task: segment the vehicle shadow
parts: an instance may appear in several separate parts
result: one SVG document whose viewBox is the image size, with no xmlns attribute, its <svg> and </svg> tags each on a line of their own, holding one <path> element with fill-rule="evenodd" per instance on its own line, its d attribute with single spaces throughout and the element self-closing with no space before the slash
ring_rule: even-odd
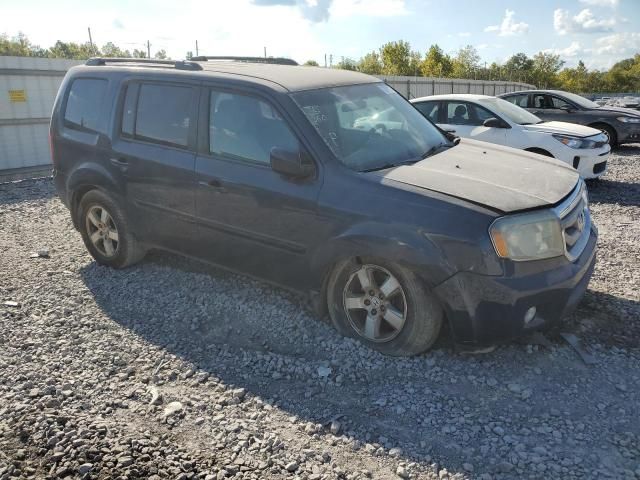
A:
<svg viewBox="0 0 640 480">
<path fill-rule="evenodd" d="M 623 182 L 614 180 L 609 180 L 605 177 L 595 181 L 587 181 L 589 201 L 595 203 L 605 203 L 616 204 L 624 206 L 640 206 L 640 183 Z"/>
<path fill-rule="evenodd" d="M 482 457 L 479 446 L 486 434 L 477 422 L 498 421 L 505 408 L 524 417 L 548 414 L 546 407 L 538 412 L 526 402 L 513 402 L 513 394 L 505 386 L 510 382 L 526 383 L 531 378 L 559 410 L 570 410 L 577 400 L 556 387 L 573 369 L 583 377 L 594 375 L 576 358 L 574 364 L 560 364 L 543 353 L 528 355 L 522 345 L 507 346 L 485 355 L 457 355 L 446 334 L 428 354 L 409 359 L 385 357 L 350 339 L 341 337 L 326 323 L 313 317 L 304 297 L 196 262 L 165 254 L 154 254 L 138 266 L 125 270 L 113 270 L 90 263 L 79 272 L 100 308 L 114 322 L 131 331 L 146 343 L 158 347 L 216 378 L 231 388 L 239 388 L 276 404 L 289 415 L 294 415 L 303 421 L 326 425 L 338 417 L 344 426 L 343 433 L 360 444 L 377 443 L 387 448 L 401 447 L 403 458 L 429 463 L 431 458 L 460 458 L 460 465 L 445 465 L 450 472 L 460 471 L 463 460 Z M 587 315 L 590 320 L 587 331 L 595 335 L 607 330 L 611 313 L 619 308 L 630 313 L 638 312 L 638 303 L 591 291 L 573 319 L 576 330 Z M 601 319 L 591 311 L 594 304 L 604 306 Z M 616 318 L 614 331 L 622 332 L 622 318 Z M 544 378 L 533 374 L 534 367 L 545 372 Z M 466 438 L 467 447 L 462 451 L 460 438 Z"/>
<path fill-rule="evenodd" d="M 0 183 L 0 206 L 6 206 L 14 204 L 22 203 L 27 199 L 48 200 L 56 196 L 55 188 L 51 177 L 43 177 L 39 178 L 29 179 L 4 183 Z"/>
<path fill-rule="evenodd" d="M 640 348 L 640 301 L 618 297 L 610 294 L 592 290 L 588 290 L 574 314 L 566 320 L 564 331 L 568 327 L 578 335 L 592 342 L 612 346 L 634 349 Z"/>
</svg>

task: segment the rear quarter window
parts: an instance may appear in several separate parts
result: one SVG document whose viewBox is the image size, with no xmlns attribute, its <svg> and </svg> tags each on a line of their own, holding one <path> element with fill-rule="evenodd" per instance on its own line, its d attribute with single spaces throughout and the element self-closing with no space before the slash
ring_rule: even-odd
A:
<svg viewBox="0 0 640 480">
<path fill-rule="evenodd" d="M 106 94 L 108 81 L 102 79 L 95 79 L 79 78 L 72 81 L 67 99 L 64 116 L 64 122 L 66 127 L 83 131 L 96 132 L 101 132 L 100 123 L 103 101 Z"/>
</svg>

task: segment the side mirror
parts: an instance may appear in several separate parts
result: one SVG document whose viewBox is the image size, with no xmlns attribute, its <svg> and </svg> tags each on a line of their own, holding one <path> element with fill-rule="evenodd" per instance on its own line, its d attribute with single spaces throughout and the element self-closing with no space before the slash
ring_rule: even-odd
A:
<svg viewBox="0 0 640 480">
<path fill-rule="evenodd" d="M 487 119 L 483 122 L 483 126 L 491 128 L 505 128 L 505 125 L 500 119 L 493 117 Z"/>
<path fill-rule="evenodd" d="M 572 111 L 572 108 L 568 105 L 565 104 L 565 105 L 560 106 L 560 109 L 568 113 Z"/>
<path fill-rule="evenodd" d="M 270 154 L 270 163 L 272 170 L 286 176 L 296 178 L 305 178 L 311 176 L 314 172 L 314 164 L 310 160 L 306 159 L 304 154 L 300 151 L 293 151 L 278 147 L 272 147 Z"/>
</svg>

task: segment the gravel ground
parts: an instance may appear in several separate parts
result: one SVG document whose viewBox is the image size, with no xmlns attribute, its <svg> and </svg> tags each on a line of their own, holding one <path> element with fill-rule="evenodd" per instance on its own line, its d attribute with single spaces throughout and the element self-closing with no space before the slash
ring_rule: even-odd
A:
<svg viewBox="0 0 640 480">
<path fill-rule="evenodd" d="M 0 186 L 0 478 L 207 478 L 424 478 L 428 479 L 587 478 L 640 479 L 640 189 L 640 149 L 639 145 L 616 151 L 605 179 L 590 185 L 593 214 L 600 231 L 599 262 L 586 299 L 562 329 L 578 336 L 595 363 L 587 364 L 555 331 L 540 339 L 527 339 L 482 355 L 458 354 L 446 334 L 431 353 L 412 359 L 386 358 L 336 334 L 327 324 L 313 317 L 302 298 L 271 286 L 168 255 L 155 254 L 131 269 L 116 272 L 93 263 L 48 178 Z M 49 257 L 36 254 L 46 248 Z"/>
</svg>

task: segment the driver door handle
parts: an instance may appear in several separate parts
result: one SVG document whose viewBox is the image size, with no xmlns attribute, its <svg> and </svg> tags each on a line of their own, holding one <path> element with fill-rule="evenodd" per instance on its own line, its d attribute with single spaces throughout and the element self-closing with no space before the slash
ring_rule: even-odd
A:
<svg viewBox="0 0 640 480">
<path fill-rule="evenodd" d="M 206 181 L 198 181 L 199 185 L 210 188 L 212 188 L 220 192 L 224 192 L 225 190 L 223 183 L 219 178 L 211 178 Z"/>
</svg>

